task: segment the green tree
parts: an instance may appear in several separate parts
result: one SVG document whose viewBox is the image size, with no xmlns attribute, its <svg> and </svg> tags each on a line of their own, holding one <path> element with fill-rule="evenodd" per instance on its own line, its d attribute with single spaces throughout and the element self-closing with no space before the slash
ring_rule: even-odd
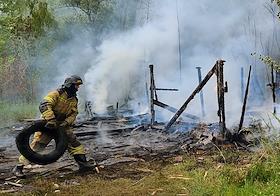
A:
<svg viewBox="0 0 280 196">
<path fill-rule="evenodd" d="M 32 66 L 32 57 L 36 56 L 36 51 L 37 39 L 45 34 L 49 28 L 54 26 L 56 23 L 52 14 L 48 6 L 47 2 L 39 0 L 2 0 L 0 3 L 0 64 L 1 75 L 0 76 L 0 94 L 1 98 L 5 98 L 11 100 L 15 100 L 18 98 L 30 101 L 35 98 L 34 91 L 34 79 L 28 76 L 34 76 L 34 73 L 38 73 Z"/>
<path fill-rule="evenodd" d="M 9 0 L 2 0 L 0 3 L 0 13 L 1 11 L 0 23 L 4 30 L 9 31 L 13 35 L 17 37 L 21 37 L 25 38 L 36 37 L 41 36 L 45 32 L 46 28 L 53 26 L 55 23 L 52 13 L 48 10 L 48 5 L 46 2 L 37 0 L 15 0 L 17 1 Z"/>
<path fill-rule="evenodd" d="M 99 31 L 105 27 L 110 19 L 112 15 L 113 11 L 113 1 L 111 0 L 62 0 L 62 4 L 68 7 L 68 8 L 72 8 L 76 10 L 75 14 L 81 18 L 84 19 L 86 16 L 86 21 L 85 23 L 95 31 Z"/>
</svg>

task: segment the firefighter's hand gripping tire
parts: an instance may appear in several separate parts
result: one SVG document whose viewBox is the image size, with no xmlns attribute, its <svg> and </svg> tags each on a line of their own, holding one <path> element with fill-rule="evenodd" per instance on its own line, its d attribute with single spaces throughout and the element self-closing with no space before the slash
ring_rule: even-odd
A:
<svg viewBox="0 0 280 196">
<path fill-rule="evenodd" d="M 62 129 L 64 128 L 60 128 L 53 130 L 49 130 L 44 127 L 47 121 L 41 120 L 38 121 L 34 122 L 29 126 L 25 128 L 17 135 L 16 140 L 16 144 L 19 151 L 23 156 L 31 162 L 34 163 L 41 165 L 44 165 L 52 163 L 59 159 L 64 153 L 66 150 L 68 145 L 67 136 L 65 130 Z M 29 141 L 30 141 L 30 136 L 36 132 L 39 131 L 50 135 L 55 141 L 56 145 L 55 149 L 48 154 L 40 154 L 36 152 L 31 149 Z"/>
</svg>

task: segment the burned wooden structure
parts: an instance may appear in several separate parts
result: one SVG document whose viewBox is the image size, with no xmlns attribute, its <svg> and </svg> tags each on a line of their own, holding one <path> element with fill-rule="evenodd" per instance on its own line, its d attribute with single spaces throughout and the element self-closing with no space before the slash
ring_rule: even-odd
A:
<svg viewBox="0 0 280 196">
<path fill-rule="evenodd" d="M 168 91 L 178 91 L 178 89 L 160 88 L 156 88 L 153 69 L 153 65 L 150 65 L 151 81 L 150 91 L 151 105 L 151 115 L 147 114 L 123 116 L 119 113 L 109 116 L 99 116 L 91 111 L 91 103 L 87 101 L 85 112 L 89 118 L 82 121 L 77 122 L 74 127 L 74 132 L 85 147 L 89 160 L 96 165 L 95 169 L 101 168 L 97 175 L 107 175 L 106 172 L 113 176 L 117 172 L 114 170 L 122 164 L 137 166 L 140 163 L 158 160 L 162 161 L 167 158 L 176 157 L 182 153 L 199 152 L 211 152 L 223 144 L 225 138 L 221 138 L 219 133 L 227 134 L 225 112 L 225 104 L 224 93 L 227 92 L 227 86 L 224 80 L 223 72 L 224 60 L 219 60 L 201 81 L 179 110 L 160 101 L 157 92 L 161 90 Z M 168 130 L 178 118 L 181 114 L 182 115 L 196 121 L 200 118 L 190 114 L 183 113 L 189 103 L 202 89 L 213 75 L 217 75 L 217 94 L 219 123 L 212 123 L 208 125 L 203 123 L 197 123 L 187 131 L 171 133 L 162 130 L 162 124 L 160 125 L 155 122 L 155 106 L 163 108 L 176 114 L 171 119 L 164 127 Z M 39 176 L 47 177 L 72 176 L 77 169 L 71 156 L 66 153 L 54 164 L 43 167 L 30 166 L 26 170 L 28 177 Z M 11 174 L 11 170 L 15 163 L 18 155 L 15 144 L 8 146 L 0 147 L 0 189 L 5 190 L 17 185 L 10 183 L 11 179 L 17 182 Z M 242 126 L 249 89 L 249 85 L 251 69 L 250 69 L 246 87 L 241 119 L 240 126 Z M 180 122 L 180 126 L 189 127 L 191 123 L 187 122 Z M 13 130 L 15 135 L 20 130 L 20 127 Z M 231 142 L 232 146 L 240 149 L 235 143 Z M 138 172 L 136 169 L 133 173 Z"/>
<path fill-rule="evenodd" d="M 224 136 L 227 130 L 226 128 L 225 107 L 225 103 L 224 94 L 228 91 L 227 82 L 224 82 L 224 76 L 223 72 L 224 60 L 218 60 L 213 67 L 199 84 L 197 87 L 184 103 L 179 110 L 158 101 L 158 97 L 156 93 L 157 88 L 155 86 L 154 74 L 153 69 L 153 65 L 150 65 L 150 89 L 151 121 L 151 125 L 153 125 L 155 121 L 155 114 L 154 105 L 156 105 L 163 108 L 175 113 L 171 120 L 166 124 L 165 129 L 169 131 L 170 128 L 179 117 L 185 110 L 190 102 L 194 97 L 197 93 L 199 93 L 213 75 L 216 74 L 217 78 L 217 89 L 218 111 L 218 115 L 219 119 L 220 131 Z M 190 114 L 183 114 L 190 118 L 198 121 L 198 117 L 195 116 Z"/>
<path fill-rule="evenodd" d="M 150 103 L 151 121 L 151 125 L 154 125 L 155 121 L 155 111 L 154 106 L 157 106 L 165 109 L 171 112 L 176 113 L 177 109 L 162 102 L 158 99 L 157 91 L 178 91 L 178 89 L 162 88 L 156 88 L 154 75 L 153 66 L 154 65 L 149 65 L 150 71 Z M 200 120 L 198 119 L 200 118 L 196 116 L 191 114 L 184 113 L 183 115 L 186 117 L 196 121 Z"/>
</svg>

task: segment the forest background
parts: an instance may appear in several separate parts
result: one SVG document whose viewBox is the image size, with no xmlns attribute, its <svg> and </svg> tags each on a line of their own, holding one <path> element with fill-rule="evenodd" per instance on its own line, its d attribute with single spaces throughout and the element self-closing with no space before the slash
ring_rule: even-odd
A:
<svg viewBox="0 0 280 196">
<path fill-rule="evenodd" d="M 1 0 L 0 5 L 0 99 L 1 121 L 2 123 L 20 119 L 23 117 L 32 117 L 37 113 L 36 104 L 41 97 L 42 89 L 50 82 L 49 79 L 55 77 L 57 73 L 54 71 L 51 59 L 54 49 L 68 40 L 75 39 L 76 33 L 87 34 L 91 34 L 94 38 L 90 44 L 97 45 L 106 36 L 110 35 L 110 29 L 114 29 L 114 32 L 121 32 L 132 28 L 135 24 L 137 9 L 149 9 L 149 1 L 142 1 L 132 0 L 130 1 L 120 0 L 49 0 L 45 1 L 37 0 Z M 68 29 L 76 29 L 72 31 Z"/>
<path fill-rule="evenodd" d="M 89 45 L 96 49 L 104 39 L 109 37 L 113 34 L 124 33 L 136 27 L 149 22 L 153 14 L 152 10 L 157 8 L 155 2 L 150 0 L 52 0 L 1 0 L 0 5 L 0 120 L 0 124 L 6 124 L 24 118 L 33 117 L 38 113 L 37 108 L 38 102 L 46 91 L 47 87 L 53 86 L 54 78 L 57 78 L 57 65 L 54 65 L 54 55 L 59 47 L 63 45 L 66 54 L 71 48 L 70 44 L 68 49 L 65 45 L 69 40 L 75 40 L 77 35 L 84 36 L 91 36 Z M 278 64 L 279 56 L 265 50 L 258 60 L 278 70 L 279 66 Z M 263 8 L 272 14 L 272 20 L 279 17 L 277 6 L 280 7 L 280 1 L 272 1 L 266 1 Z M 79 74 L 84 74 L 87 69 L 91 67 L 90 63 L 82 67 Z"/>
</svg>

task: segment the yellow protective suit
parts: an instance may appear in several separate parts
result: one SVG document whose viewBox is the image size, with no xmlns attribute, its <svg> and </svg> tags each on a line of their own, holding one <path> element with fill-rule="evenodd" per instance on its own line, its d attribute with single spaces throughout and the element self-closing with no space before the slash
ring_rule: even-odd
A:
<svg viewBox="0 0 280 196">
<path fill-rule="evenodd" d="M 68 146 L 68 150 L 71 155 L 81 154 L 85 154 L 84 148 L 79 141 L 78 141 L 71 128 L 75 120 L 78 113 L 77 105 L 78 101 L 77 97 L 75 96 L 69 98 L 67 92 L 63 89 L 58 89 L 47 94 L 44 98 L 39 107 L 42 114 L 42 118 L 48 121 L 55 119 L 58 123 L 58 124 L 67 122 L 66 131 L 67 136 L 69 144 Z M 43 150 L 48 144 L 52 138 L 41 132 L 35 132 L 33 140 L 30 146 L 34 151 L 39 152 Z M 19 163 L 25 165 L 30 163 L 22 154 L 19 158 Z"/>
</svg>

